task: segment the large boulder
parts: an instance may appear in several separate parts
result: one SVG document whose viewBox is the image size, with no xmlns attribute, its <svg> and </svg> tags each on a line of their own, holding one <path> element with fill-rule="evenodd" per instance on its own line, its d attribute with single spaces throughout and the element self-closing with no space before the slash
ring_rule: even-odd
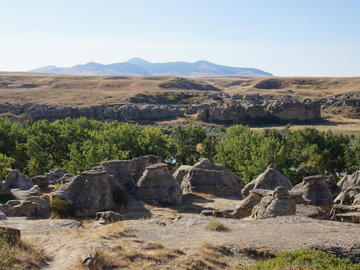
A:
<svg viewBox="0 0 360 270">
<path fill-rule="evenodd" d="M 39 196 L 41 195 L 41 191 L 39 187 L 40 186 L 34 185 L 33 187 L 27 190 L 17 189 L 12 189 L 10 190 L 10 194 L 16 198 L 18 200 L 24 200 L 30 197 L 35 196 Z"/>
<path fill-rule="evenodd" d="M 132 176 L 136 184 L 140 178 L 143 174 L 145 170 L 146 167 L 150 165 L 161 163 L 162 161 L 161 157 L 154 155 L 145 155 L 131 160 L 131 168 Z"/>
<path fill-rule="evenodd" d="M 109 161 L 101 162 L 101 166 L 110 176 L 111 174 L 114 178 L 114 187 L 122 187 L 122 186 L 129 190 L 133 188 L 135 183 L 134 182 L 132 177 L 131 162 L 130 160 L 113 160 Z"/>
<path fill-rule="evenodd" d="M 33 185 L 29 177 L 21 173 L 17 170 L 10 170 L 4 181 L 0 184 L 2 194 L 3 193 L 9 193 L 11 189 L 17 189 L 26 190 L 31 189 Z"/>
<path fill-rule="evenodd" d="M 181 166 L 174 174 L 174 176 L 181 185 L 182 189 L 184 193 L 198 192 L 207 193 L 213 194 L 219 196 L 223 196 L 236 195 L 241 196 L 241 189 L 244 185 L 244 182 L 230 170 L 222 166 L 218 166 L 213 164 L 207 159 L 202 159 L 197 163 L 193 166 Z M 180 179 L 182 176 L 182 180 Z"/>
<path fill-rule="evenodd" d="M 263 197 L 259 203 L 253 208 L 252 213 L 252 218 L 259 219 L 272 218 L 278 216 L 295 215 L 296 211 L 296 205 L 292 199 L 287 188 L 280 186 L 274 190 L 268 195 Z"/>
<path fill-rule="evenodd" d="M 115 201 L 111 191 L 113 179 L 106 171 L 99 171 L 91 170 L 80 173 L 80 175 L 73 177 L 71 181 L 61 186 L 58 190 L 53 193 L 53 197 L 57 197 L 63 200 L 72 202 L 73 214 L 78 217 L 84 217 L 95 216 L 97 212 L 105 211 L 113 209 L 115 206 Z"/>
<path fill-rule="evenodd" d="M 244 197 L 248 196 L 250 191 L 254 189 L 258 189 L 273 190 L 280 186 L 282 186 L 287 189 L 291 190 L 293 186 L 292 185 L 289 179 L 288 179 L 284 176 L 275 168 L 270 165 L 268 168 L 255 179 L 246 185 L 245 186 L 241 191 L 241 192 Z"/>
<path fill-rule="evenodd" d="M 333 203 L 333 195 L 329 186 L 328 181 L 328 177 L 319 175 L 314 176 L 304 177 L 302 182 L 295 186 L 291 191 L 292 194 L 297 194 L 301 195 L 305 202 L 309 204 L 318 206 L 322 207 L 325 211 L 329 212 L 331 210 Z"/>
<path fill-rule="evenodd" d="M 181 188 L 179 184 L 174 178 L 169 171 L 167 164 L 159 163 L 158 164 L 147 166 L 142 176 L 139 180 L 137 184 L 135 192 L 137 197 L 141 200 L 151 203 L 170 204 L 180 204 L 182 201 L 182 193 Z"/>
<path fill-rule="evenodd" d="M 360 170 L 356 171 L 353 174 L 344 176 L 338 183 L 338 186 L 343 190 L 344 190 L 351 187 L 356 186 L 360 186 Z"/>
<path fill-rule="evenodd" d="M 54 168 L 45 175 L 47 179 L 50 184 L 55 184 L 60 183 L 60 180 L 65 174 L 66 173 L 64 169 L 60 168 Z"/>
</svg>

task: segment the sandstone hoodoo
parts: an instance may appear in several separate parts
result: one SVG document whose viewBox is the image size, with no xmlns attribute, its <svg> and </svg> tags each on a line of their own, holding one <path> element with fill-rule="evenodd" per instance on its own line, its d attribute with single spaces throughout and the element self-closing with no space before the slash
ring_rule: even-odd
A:
<svg viewBox="0 0 360 270">
<path fill-rule="evenodd" d="M 338 183 L 338 186 L 343 190 L 353 186 L 360 186 L 360 170 L 356 171 L 353 174 L 344 176 Z"/>
<path fill-rule="evenodd" d="M 290 195 L 288 190 L 284 187 L 278 187 L 269 194 L 270 195 L 265 196 L 261 199 L 260 203 L 255 206 L 252 211 L 252 217 L 258 219 L 270 218 L 280 216 L 295 215 L 296 211 L 296 206 Z"/>
<path fill-rule="evenodd" d="M 146 167 L 150 165 L 161 163 L 162 161 L 161 157 L 154 155 L 145 155 L 131 160 L 131 170 L 132 176 L 135 182 L 136 183 L 140 178 L 145 170 Z"/>
<path fill-rule="evenodd" d="M 292 185 L 289 179 L 288 179 L 284 176 L 275 168 L 270 165 L 268 168 L 255 179 L 248 184 L 243 188 L 241 192 L 244 197 L 248 196 L 249 192 L 254 189 L 258 189 L 273 190 L 278 187 L 281 186 L 289 190 L 291 190 L 293 186 Z"/>
<path fill-rule="evenodd" d="M 178 182 L 181 182 L 181 186 L 184 193 L 199 192 L 213 194 L 219 196 L 223 196 L 236 195 L 241 196 L 241 189 L 244 185 L 243 181 L 230 170 L 222 166 L 218 166 L 213 164 L 207 159 L 202 159 L 197 163 L 193 166 L 182 166 L 174 173 L 174 177 L 176 178 Z"/>
<path fill-rule="evenodd" d="M 91 170 L 80 173 L 80 175 L 73 177 L 71 181 L 63 185 L 53 194 L 53 198 L 56 197 L 66 201 L 71 201 L 74 215 L 78 217 L 82 217 L 95 216 L 97 212 L 109 210 L 115 208 L 115 203 L 112 191 L 112 187 L 113 177 L 109 175 L 106 171 L 97 171 Z"/>
<path fill-rule="evenodd" d="M 114 177 L 114 188 L 120 188 L 124 187 L 129 190 L 134 187 L 134 182 L 132 177 L 131 162 L 130 160 L 114 160 L 110 161 L 106 161 L 101 163 L 101 167 L 104 168 L 106 172 Z"/>
<path fill-rule="evenodd" d="M 156 164 L 147 166 L 142 176 L 139 180 L 137 184 L 135 192 L 137 197 L 141 200 L 147 202 L 151 203 L 164 204 L 180 204 L 182 201 L 182 193 L 181 188 L 179 184 L 174 178 L 171 174 L 168 169 L 168 165 L 163 163 Z"/>
<path fill-rule="evenodd" d="M 301 195 L 305 202 L 309 204 L 318 206 L 322 207 L 325 211 L 329 212 L 331 210 L 333 203 L 333 195 L 328 184 L 328 177 L 319 175 L 315 176 L 304 177 L 303 182 L 295 186 L 291 191 L 292 194 L 297 194 Z"/>
</svg>

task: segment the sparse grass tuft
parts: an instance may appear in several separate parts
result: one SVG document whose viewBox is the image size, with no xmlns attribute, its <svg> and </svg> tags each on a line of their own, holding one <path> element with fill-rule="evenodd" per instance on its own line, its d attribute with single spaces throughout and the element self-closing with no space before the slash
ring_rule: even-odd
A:
<svg viewBox="0 0 360 270">
<path fill-rule="evenodd" d="M 57 197 L 53 197 L 50 203 L 51 215 L 52 218 L 58 218 L 56 217 L 65 218 L 71 216 L 73 209 L 73 203 L 70 201 L 63 200 Z"/>
<path fill-rule="evenodd" d="M 206 227 L 206 229 L 213 231 L 222 232 L 220 231 L 225 231 L 229 230 L 224 224 L 218 221 L 217 221 L 213 220 L 215 221 L 210 221 Z"/>
</svg>

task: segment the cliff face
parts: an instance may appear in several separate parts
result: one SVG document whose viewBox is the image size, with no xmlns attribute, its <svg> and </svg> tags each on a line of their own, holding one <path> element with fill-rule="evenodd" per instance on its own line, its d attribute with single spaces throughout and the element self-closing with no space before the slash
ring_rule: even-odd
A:
<svg viewBox="0 0 360 270">
<path fill-rule="evenodd" d="M 148 104 L 144 105 L 138 104 L 126 104 L 95 106 L 77 108 L 62 106 L 56 106 L 40 104 L 26 104 L 22 105 L 6 104 L 0 104 L 0 114 L 5 114 L 22 115 L 35 120 L 42 120 L 44 119 L 52 121 L 69 117 L 71 118 L 86 117 L 99 120 L 142 121 L 158 121 L 168 119 L 173 119 L 196 113 L 197 119 L 207 122 L 234 123 L 260 123 L 285 122 L 289 123 L 306 122 L 312 122 L 321 120 L 320 104 L 316 101 L 308 100 L 302 101 L 294 99 L 288 99 L 286 100 L 262 100 L 261 102 L 251 100 L 233 101 L 229 103 L 198 104 L 174 105 L 170 104 L 162 105 Z"/>
</svg>

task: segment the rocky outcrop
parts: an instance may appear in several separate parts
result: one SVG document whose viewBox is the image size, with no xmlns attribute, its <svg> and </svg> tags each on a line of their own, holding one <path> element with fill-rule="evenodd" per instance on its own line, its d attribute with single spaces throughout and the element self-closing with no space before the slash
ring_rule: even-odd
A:
<svg viewBox="0 0 360 270">
<path fill-rule="evenodd" d="M 7 220 L 7 218 L 6 214 L 0 211 L 0 221 L 3 220 Z"/>
<path fill-rule="evenodd" d="M 26 190 L 30 189 L 33 185 L 28 177 L 17 170 L 10 170 L 8 174 L 5 179 L 0 185 L 0 189 L 1 193 L 5 194 L 10 192 L 11 189 L 15 189 Z"/>
<path fill-rule="evenodd" d="M 278 216 L 295 215 L 296 211 L 296 206 L 290 196 L 288 189 L 284 187 L 278 187 L 268 195 L 263 197 L 259 203 L 253 208 L 252 213 L 252 218 L 259 219 L 272 218 Z"/>
<path fill-rule="evenodd" d="M 157 164 L 162 162 L 162 160 L 160 156 L 152 155 L 145 155 L 131 160 L 131 173 L 135 183 L 138 182 L 138 181 L 143 174 L 144 172 L 146 167 L 150 165 Z"/>
<path fill-rule="evenodd" d="M 278 187 L 281 186 L 289 190 L 293 187 L 290 181 L 284 176 L 275 168 L 270 165 L 269 167 L 254 180 L 248 184 L 243 188 L 241 192 L 244 197 L 248 196 L 249 192 L 254 189 L 258 189 L 273 190 Z"/>
<path fill-rule="evenodd" d="M 222 166 L 218 166 L 213 164 L 207 159 L 202 159 L 197 163 L 193 166 L 182 166 L 174 173 L 174 177 L 176 178 L 178 182 L 181 182 L 181 186 L 184 193 L 199 192 L 213 194 L 219 196 L 223 196 L 236 195 L 241 196 L 241 189 L 244 185 L 243 181 L 230 170 Z M 182 176 L 182 180 L 180 179 Z"/>
<path fill-rule="evenodd" d="M 133 188 L 135 184 L 132 177 L 132 170 L 131 161 L 129 160 L 114 160 L 110 161 L 106 161 L 101 163 L 101 167 L 110 175 L 112 175 L 114 179 L 113 186 L 115 186 L 111 189 L 117 188 L 120 188 L 124 187 L 129 190 Z"/>
<path fill-rule="evenodd" d="M 344 188 L 340 193 L 335 199 L 334 202 L 335 204 L 348 205 L 360 205 L 360 186 L 349 186 L 351 187 Z"/>
<path fill-rule="evenodd" d="M 0 104 L 0 114 L 24 115 L 35 120 L 48 120 L 52 121 L 57 119 L 85 117 L 98 120 L 143 121 L 156 121 L 183 117 L 187 114 L 197 113 L 200 120 L 211 122 L 243 123 L 266 122 L 270 123 L 277 122 L 312 122 L 321 120 L 320 105 L 317 101 L 307 100 L 300 100 L 292 98 L 287 98 L 279 100 L 272 100 L 264 98 L 260 99 L 251 99 L 241 100 L 234 98 L 230 103 L 223 100 L 231 97 L 227 95 L 214 93 L 208 96 L 215 101 L 213 104 L 203 104 L 195 105 L 190 103 L 186 104 L 120 104 L 84 107 L 80 108 L 40 104 Z"/>
<path fill-rule="evenodd" d="M 39 196 L 41 195 L 41 191 L 39 187 L 40 186 L 34 185 L 33 187 L 27 190 L 16 189 L 12 189 L 10 190 L 10 194 L 14 196 L 17 200 L 24 200 L 30 197 L 35 196 Z"/>
<path fill-rule="evenodd" d="M 0 211 L 4 212 L 7 216 L 12 217 L 19 217 L 23 216 L 37 218 L 48 218 L 50 214 L 50 206 L 49 208 L 50 199 L 48 195 L 44 195 L 40 196 L 36 196 L 30 197 L 24 200 L 9 200 L 6 204 L 0 205 Z"/>
<path fill-rule="evenodd" d="M 182 193 L 181 188 L 179 184 L 174 178 L 169 171 L 167 165 L 162 163 L 147 166 L 142 176 L 139 180 L 137 184 L 135 193 L 138 199 L 147 202 L 151 203 L 166 204 L 180 204 L 182 200 Z"/>
<path fill-rule="evenodd" d="M 113 177 L 109 175 L 106 171 L 96 171 L 95 170 L 82 172 L 80 175 L 73 177 L 71 181 L 61 186 L 57 191 L 53 193 L 53 197 L 57 197 L 63 200 L 72 202 L 74 215 L 78 217 L 84 217 L 95 216 L 97 212 L 105 211 L 113 209 L 115 205 L 115 201 L 112 192 L 112 187 Z"/>
<path fill-rule="evenodd" d="M 333 195 L 328 184 L 329 177 L 318 175 L 316 176 L 304 177 L 303 181 L 294 187 L 291 191 L 292 194 L 299 194 L 303 198 L 306 203 L 322 207 L 325 211 L 329 212 L 331 210 L 333 203 Z"/>
<path fill-rule="evenodd" d="M 353 174 L 344 176 L 338 183 L 338 186 L 343 190 L 344 190 L 351 187 L 356 186 L 360 186 L 360 170 L 356 171 Z"/>
</svg>

